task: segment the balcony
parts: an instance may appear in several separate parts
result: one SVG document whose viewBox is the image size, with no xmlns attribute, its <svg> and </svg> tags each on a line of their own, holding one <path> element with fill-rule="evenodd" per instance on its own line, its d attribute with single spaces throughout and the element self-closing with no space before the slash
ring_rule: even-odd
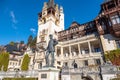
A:
<svg viewBox="0 0 120 80">
<path fill-rule="evenodd" d="M 60 45 L 70 44 L 71 43 L 78 42 L 86 40 L 93 38 L 96 38 L 96 34 L 90 34 L 92 35 L 87 35 L 82 37 L 70 40 L 62 42 L 59 42 Z"/>
</svg>

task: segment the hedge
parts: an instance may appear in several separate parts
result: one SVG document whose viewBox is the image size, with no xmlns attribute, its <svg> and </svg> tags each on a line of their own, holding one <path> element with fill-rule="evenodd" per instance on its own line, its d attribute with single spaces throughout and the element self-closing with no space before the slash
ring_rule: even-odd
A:
<svg viewBox="0 0 120 80">
<path fill-rule="evenodd" d="M 38 78 L 5 78 L 2 80 L 38 80 Z"/>
<path fill-rule="evenodd" d="M 120 80 L 120 78 L 113 78 L 115 79 L 110 79 L 113 80 Z"/>
</svg>

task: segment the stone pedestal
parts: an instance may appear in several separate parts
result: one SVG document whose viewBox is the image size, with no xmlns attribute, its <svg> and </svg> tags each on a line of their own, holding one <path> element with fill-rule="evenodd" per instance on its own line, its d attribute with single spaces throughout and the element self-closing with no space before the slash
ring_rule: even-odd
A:
<svg viewBox="0 0 120 80">
<path fill-rule="evenodd" d="M 55 68 L 47 67 L 49 68 L 45 67 L 47 68 L 44 68 L 39 71 L 39 75 L 38 80 L 59 80 L 59 74 L 60 70 Z"/>
</svg>

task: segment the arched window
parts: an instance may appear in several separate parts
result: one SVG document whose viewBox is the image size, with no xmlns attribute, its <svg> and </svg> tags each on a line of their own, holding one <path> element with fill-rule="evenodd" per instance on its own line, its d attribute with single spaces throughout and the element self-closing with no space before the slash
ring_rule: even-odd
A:
<svg viewBox="0 0 120 80">
<path fill-rule="evenodd" d="M 38 66 L 39 69 L 43 68 L 42 67 L 42 62 L 40 62 Z"/>
<path fill-rule="evenodd" d="M 74 65 L 74 68 L 78 68 L 78 66 L 76 62 Z"/>
</svg>

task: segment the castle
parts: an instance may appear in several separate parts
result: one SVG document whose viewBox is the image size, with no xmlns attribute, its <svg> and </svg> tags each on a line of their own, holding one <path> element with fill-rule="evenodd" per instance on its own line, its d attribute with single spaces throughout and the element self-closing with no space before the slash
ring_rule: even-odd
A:
<svg viewBox="0 0 120 80">
<path fill-rule="evenodd" d="M 38 15 L 38 25 L 37 44 L 37 48 L 40 50 L 33 53 L 31 51 L 29 47 L 26 51 L 26 52 L 31 58 L 29 69 L 33 69 L 37 70 L 42 68 L 45 64 L 45 53 L 44 49 L 45 49 L 48 43 L 50 34 L 53 34 L 54 38 L 58 40 L 59 42 L 57 46 L 55 48 L 55 67 L 59 69 L 66 68 L 77 68 L 81 67 L 90 66 L 101 65 L 105 63 L 105 59 L 104 54 L 106 54 L 106 51 L 110 51 L 115 49 L 120 48 L 120 0 L 105 0 L 101 5 L 101 10 L 97 17 L 93 20 L 89 22 L 82 24 L 80 24 L 76 22 L 72 22 L 71 26 L 67 29 L 65 31 L 64 26 L 64 12 L 63 7 L 57 5 L 59 4 L 55 4 L 54 1 L 55 0 L 50 0 L 47 2 L 45 2 L 41 12 Z M 22 61 L 23 60 L 17 60 L 15 64 L 14 62 L 14 69 L 16 63 L 19 67 L 21 63 L 18 61 Z M 11 60 L 9 65 L 12 66 Z M 21 56 L 20 59 L 22 59 Z"/>
</svg>

